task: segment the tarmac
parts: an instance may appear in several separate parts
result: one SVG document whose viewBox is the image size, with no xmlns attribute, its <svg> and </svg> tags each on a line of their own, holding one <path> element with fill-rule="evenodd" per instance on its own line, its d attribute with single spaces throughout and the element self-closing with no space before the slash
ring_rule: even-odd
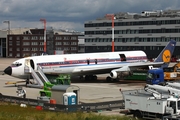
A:
<svg viewBox="0 0 180 120">
<path fill-rule="evenodd" d="M 88 103 L 101 102 L 118 100 L 122 100 L 123 98 L 121 93 L 120 90 L 131 90 L 136 89 L 143 88 L 145 84 L 145 81 L 129 81 L 121 80 L 117 82 L 111 83 L 106 83 L 105 79 L 107 76 L 107 74 L 103 75 L 98 75 L 98 80 L 96 81 L 81 81 L 77 79 L 72 80 L 71 84 L 74 85 L 79 86 L 80 88 L 80 102 Z M 2 71 L 7 67 L 12 64 L 12 62 L 18 59 L 19 58 L 0 58 L 0 69 L 1 73 L 0 78 L 0 93 L 4 95 L 17 96 L 16 90 L 17 92 L 17 86 L 16 86 L 12 84 L 6 85 L 5 83 L 9 82 L 10 81 L 21 81 L 24 79 L 19 79 L 6 75 L 2 75 L 3 72 Z M 36 88 L 31 88 L 25 87 L 25 84 L 24 81 L 23 83 L 19 83 L 16 85 L 19 85 L 24 86 L 23 89 L 25 89 L 27 93 L 26 97 L 29 98 L 37 99 L 38 96 L 39 98 L 39 93 L 40 89 Z"/>
</svg>

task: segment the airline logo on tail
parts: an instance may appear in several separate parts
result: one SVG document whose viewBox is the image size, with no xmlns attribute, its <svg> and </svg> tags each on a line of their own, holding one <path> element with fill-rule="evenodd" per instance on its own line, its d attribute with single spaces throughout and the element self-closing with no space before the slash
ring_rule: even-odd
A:
<svg viewBox="0 0 180 120">
<path fill-rule="evenodd" d="M 171 58 L 171 52 L 169 50 L 165 50 L 163 53 L 162 58 L 163 62 L 167 62 L 165 63 L 170 62 Z"/>
<path fill-rule="evenodd" d="M 163 50 L 158 56 L 157 59 L 153 62 L 159 62 L 170 63 L 171 59 L 172 56 L 176 45 L 176 41 L 174 40 L 170 40 L 169 42 Z"/>
</svg>

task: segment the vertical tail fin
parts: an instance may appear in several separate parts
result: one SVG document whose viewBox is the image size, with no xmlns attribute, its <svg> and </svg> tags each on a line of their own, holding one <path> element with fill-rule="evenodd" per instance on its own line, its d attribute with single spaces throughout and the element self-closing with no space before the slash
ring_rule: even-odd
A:
<svg viewBox="0 0 180 120">
<path fill-rule="evenodd" d="M 173 54 L 176 44 L 176 41 L 174 40 L 170 40 L 168 44 L 166 46 L 161 52 L 155 60 L 154 62 L 160 62 L 169 63 L 171 60 L 171 58 Z"/>
</svg>

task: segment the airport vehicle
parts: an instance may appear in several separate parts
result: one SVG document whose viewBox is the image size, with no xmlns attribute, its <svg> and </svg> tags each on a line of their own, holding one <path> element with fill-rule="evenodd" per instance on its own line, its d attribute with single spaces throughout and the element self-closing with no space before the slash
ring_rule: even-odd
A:
<svg viewBox="0 0 180 120">
<path fill-rule="evenodd" d="M 59 75 L 56 79 L 53 79 L 53 80 L 49 82 L 45 82 L 43 88 L 44 89 L 40 91 L 40 96 L 44 96 L 51 97 L 51 90 L 52 86 L 57 85 L 70 85 L 70 75 L 68 74 L 63 74 Z"/>
<path fill-rule="evenodd" d="M 165 86 L 166 84 L 166 86 L 175 88 L 180 89 L 180 83 L 178 82 L 166 82 Z"/>
<path fill-rule="evenodd" d="M 179 118 L 180 116 L 179 117 L 180 111 L 180 101 L 179 97 L 180 93 L 180 89 L 177 89 L 170 87 L 158 85 L 146 85 L 144 89 L 135 90 L 129 91 L 122 91 L 122 92 L 124 99 L 124 103 L 126 111 L 127 110 L 134 115 L 134 117 L 150 119 L 162 118 L 161 119 L 165 116 L 171 115 L 172 116 L 178 115 Z"/>
<path fill-rule="evenodd" d="M 134 70 L 141 67 L 156 66 L 160 66 L 165 64 L 163 63 L 169 63 L 174 50 L 176 44 L 176 40 L 170 40 L 167 45 L 162 51 L 154 62 L 147 62 L 147 58 L 146 54 L 142 51 L 130 51 L 112 52 L 90 53 L 72 54 L 56 55 L 36 56 L 24 58 L 22 58 L 18 60 L 13 62 L 11 66 L 7 67 L 4 71 L 4 73 L 10 75 L 14 77 L 25 79 L 28 79 L 29 75 L 30 74 L 26 74 L 25 69 L 26 71 L 26 65 L 29 64 L 35 71 L 39 66 L 41 67 L 44 74 L 53 74 L 51 75 L 68 74 L 81 76 L 85 76 L 85 79 L 88 80 L 93 79 L 97 79 L 96 73 L 97 74 L 101 74 L 110 73 L 110 74 L 107 78 L 106 77 L 107 81 L 111 81 L 112 79 L 116 79 L 123 78 L 126 76 L 131 75 L 133 70 Z"/>
<path fill-rule="evenodd" d="M 170 67 L 164 68 L 163 67 L 164 75 L 164 80 L 166 81 L 179 80 L 180 80 L 180 62 L 179 62 L 174 65 Z"/>
<path fill-rule="evenodd" d="M 179 70 L 180 66 L 180 63 L 176 63 L 173 67 L 166 67 L 162 69 L 163 68 L 153 69 L 148 70 L 147 75 L 146 82 L 149 84 L 160 84 L 165 82 L 170 81 L 180 80 L 180 74 Z"/>
<path fill-rule="evenodd" d="M 124 80 L 136 80 L 141 81 L 139 80 L 143 81 L 146 81 L 147 75 L 147 73 L 149 69 L 144 69 L 146 70 L 142 69 L 144 70 L 134 70 L 132 75 L 130 76 L 125 77 Z"/>
<path fill-rule="evenodd" d="M 164 73 L 164 81 L 169 81 L 180 80 L 180 62 L 172 62 L 174 63 L 170 63 L 168 67 L 164 67 L 163 69 Z M 133 71 L 133 75 L 132 76 L 128 76 L 123 79 L 128 80 L 143 80 L 145 81 L 147 77 L 148 69 L 139 69 L 141 70 L 137 70 Z M 153 71 L 157 71 L 159 70 L 154 70 L 154 69 L 150 71 L 153 73 Z M 155 80 L 157 78 L 154 78 L 154 82 Z"/>
</svg>

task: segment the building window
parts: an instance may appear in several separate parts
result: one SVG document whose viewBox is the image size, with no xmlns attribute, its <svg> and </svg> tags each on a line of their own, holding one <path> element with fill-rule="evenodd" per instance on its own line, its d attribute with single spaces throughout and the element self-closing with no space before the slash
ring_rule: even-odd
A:
<svg viewBox="0 0 180 120">
<path fill-rule="evenodd" d="M 9 53 L 9 56 L 12 57 L 12 53 Z"/>
<path fill-rule="evenodd" d="M 40 36 L 39 40 L 40 38 L 40 40 L 44 40 L 44 36 Z"/>
<path fill-rule="evenodd" d="M 58 40 L 62 40 L 62 37 L 58 36 L 54 39 Z"/>
<path fill-rule="evenodd" d="M 44 48 L 40 47 L 42 48 L 39 48 L 39 51 L 44 51 Z"/>
<path fill-rule="evenodd" d="M 31 51 L 38 51 L 38 48 L 31 48 Z"/>
<path fill-rule="evenodd" d="M 56 47 L 56 50 L 61 50 L 61 47 Z"/>
<path fill-rule="evenodd" d="M 70 42 L 63 42 L 64 45 L 70 45 Z"/>
<path fill-rule="evenodd" d="M 64 40 L 69 40 L 71 38 L 67 37 L 64 37 Z"/>
<path fill-rule="evenodd" d="M 60 42 L 56 42 L 55 45 L 62 45 L 62 43 Z"/>
<path fill-rule="evenodd" d="M 38 42 L 31 42 L 31 45 L 38 45 Z"/>
<path fill-rule="evenodd" d="M 16 40 L 20 40 L 20 37 L 18 36 L 17 35 Z"/>
<path fill-rule="evenodd" d="M 31 56 L 37 56 L 37 53 L 32 53 Z"/>
<path fill-rule="evenodd" d="M 16 48 L 16 51 L 20 51 L 20 48 Z"/>
<path fill-rule="evenodd" d="M 9 51 L 12 51 L 12 48 L 9 48 Z"/>
<path fill-rule="evenodd" d="M 20 53 L 18 53 L 17 52 L 16 57 L 20 57 Z"/>
<path fill-rule="evenodd" d="M 24 52 L 23 57 L 25 57 L 29 56 L 26 52 L 25 54 Z"/>
<path fill-rule="evenodd" d="M 36 36 L 32 36 L 32 38 L 30 39 L 34 40 L 38 40 L 38 37 Z"/>
<path fill-rule="evenodd" d="M 23 40 L 30 40 L 30 37 L 28 36 L 23 36 Z"/>
<path fill-rule="evenodd" d="M 71 45 L 77 45 L 77 42 L 71 42 Z"/>
<path fill-rule="evenodd" d="M 64 50 L 70 50 L 70 48 L 68 47 L 64 47 Z"/>
<path fill-rule="evenodd" d="M 77 37 L 71 37 L 71 40 L 77 40 Z"/>
<path fill-rule="evenodd" d="M 23 45 L 30 45 L 30 42 L 23 42 Z"/>
<path fill-rule="evenodd" d="M 75 47 L 71 47 L 71 50 L 77 50 L 77 48 Z"/>
<path fill-rule="evenodd" d="M 23 51 L 30 51 L 30 48 L 23 48 Z"/>
<path fill-rule="evenodd" d="M 20 45 L 20 41 L 16 41 L 16 45 Z"/>
<path fill-rule="evenodd" d="M 44 45 L 44 42 L 40 42 L 39 45 Z"/>
<path fill-rule="evenodd" d="M 12 44 L 12 41 L 9 41 L 9 46 L 13 45 Z"/>
<path fill-rule="evenodd" d="M 12 37 L 10 35 L 9 40 L 12 40 Z"/>
</svg>

